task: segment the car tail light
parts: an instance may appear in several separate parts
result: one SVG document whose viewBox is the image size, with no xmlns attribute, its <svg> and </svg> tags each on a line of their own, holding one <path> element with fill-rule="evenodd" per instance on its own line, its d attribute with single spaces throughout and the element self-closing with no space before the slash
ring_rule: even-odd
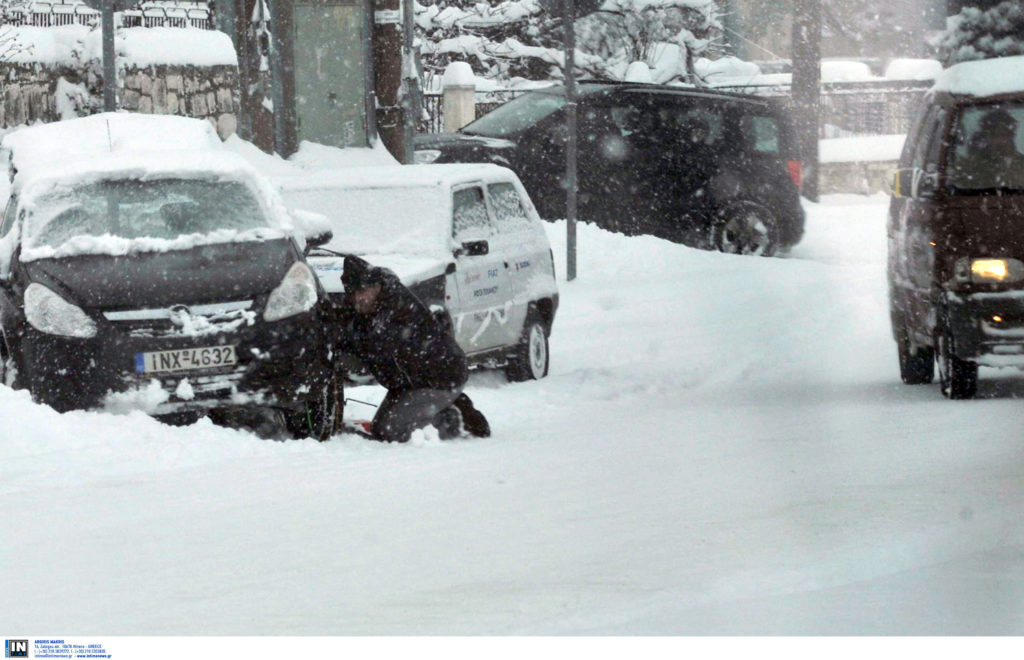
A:
<svg viewBox="0 0 1024 660">
<path fill-rule="evenodd" d="M 800 189 L 802 184 L 803 170 L 803 161 L 791 160 L 787 164 L 788 172 L 796 187 Z"/>
</svg>

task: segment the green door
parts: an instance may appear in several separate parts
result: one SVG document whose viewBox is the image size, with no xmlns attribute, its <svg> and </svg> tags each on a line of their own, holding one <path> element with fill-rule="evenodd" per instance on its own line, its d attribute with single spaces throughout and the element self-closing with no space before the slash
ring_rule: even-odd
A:
<svg viewBox="0 0 1024 660">
<path fill-rule="evenodd" d="M 358 146 L 368 146 L 365 111 L 365 55 L 364 51 L 365 11 L 363 4 L 321 3 L 298 3 L 293 6 L 296 110 L 298 123 L 298 138 L 337 147 Z"/>
</svg>

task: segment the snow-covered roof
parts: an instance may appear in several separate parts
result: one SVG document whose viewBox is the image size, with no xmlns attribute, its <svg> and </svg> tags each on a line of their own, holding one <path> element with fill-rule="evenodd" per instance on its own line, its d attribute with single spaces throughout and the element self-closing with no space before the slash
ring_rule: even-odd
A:
<svg viewBox="0 0 1024 660">
<path fill-rule="evenodd" d="M 937 79 L 931 91 L 978 97 L 985 97 L 1024 92 L 1024 56 L 997 58 L 959 63 L 945 70 Z"/>
<path fill-rule="evenodd" d="M 0 147 L 9 152 L 11 172 L 24 173 L 38 167 L 50 167 L 52 163 L 81 157 L 114 153 L 148 151 L 202 150 L 220 149 L 222 144 L 212 125 L 204 120 L 166 115 L 150 115 L 130 113 L 104 113 L 90 116 L 20 129 L 5 136 Z"/>
</svg>

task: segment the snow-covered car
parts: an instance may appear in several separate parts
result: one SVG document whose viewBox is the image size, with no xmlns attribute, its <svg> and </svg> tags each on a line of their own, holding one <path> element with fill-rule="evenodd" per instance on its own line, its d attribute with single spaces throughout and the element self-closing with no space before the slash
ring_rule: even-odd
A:
<svg viewBox="0 0 1024 660">
<path fill-rule="evenodd" d="M 34 398 L 60 411 L 95 408 L 137 393 L 140 406 L 153 415 L 197 415 L 204 411 L 254 408 L 280 410 L 294 433 L 324 438 L 332 431 L 339 393 L 327 357 L 320 303 L 326 297 L 304 256 L 304 248 L 329 239 L 329 233 L 313 237 L 298 233 L 278 193 L 240 158 L 223 150 L 122 151 L 114 150 L 60 163 L 22 157 L 0 228 L 0 370 L 7 385 L 28 389 Z M 15 157 L 23 156 L 35 127 L 19 131 Z"/>
<path fill-rule="evenodd" d="M 888 272 L 892 331 L 898 347 L 901 378 L 907 384 L 931 383 L 937 361 L 942 393 L 952 399 L 972 398 L 976 392 L 979 366 L 1024 368 L 1024 56 L 960 63 L 940 74 L 924 102 L 909 133 L 894 181 L 888 224 Z"/>
<path fill-rule="evenodd" d="M 504 366 L 511 380 L 537 379 L 547 375 L 549 360 L 548 341 L 559 302 L 552 253 L 543 225 L 515 173 L 492 164 L 378 167 L 344 173 L 290 188 L 285 194 L 287 203 L 328 216 L 334 237 L 328 245 L 310 252 L 309 259 L 330 296 L 344 296 L 340 278 L 344 254 L 356 254 L 375 265 L 390 268 L 429 308 L 449 314 L 457 341 L 474 365 Z"/>
<path fill-rule="evenodd" d="M 798 192 L 802 171 L 785 111 L 768 98 L 718 91 L 636 83 L 584 82 L 578 86 L 578 186 L 579 218 L 610 230 L 629 234 L 646 233 L 696 246 L 734 253 L 769 255 L 796 244 L 803 235 L 805 218 Z M 416 138 L 416 160 L 422 163 L 489 162 L 507 166 L 518 174 L 543 219 L 565 218 L 566 96 L 564 87 L 556 86 L 522 94 L 452 134 L 421 135 Z"/>
</svg>

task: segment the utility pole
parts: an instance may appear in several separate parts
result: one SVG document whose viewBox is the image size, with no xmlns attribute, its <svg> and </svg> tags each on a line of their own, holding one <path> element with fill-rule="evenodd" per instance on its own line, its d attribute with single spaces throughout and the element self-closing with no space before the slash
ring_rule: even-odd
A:
<svg viewBox="0 0 1024 660">
<path fill-rule="evenodd" d="M 375 0 L 374 4 L 373 55 L 374 87 L 377 104 L 376 113 L 376 123 L 380 137 L 388 151 L 400 162 L 406 163 L 403 114 L 401 104 L 402 62 L 403 41 L 402 34 L 401 0 Z"/>
<path fill-rule="evenodd" d="M 419 82 L 419 78 L 414 51 L 414 0 L 402 0 L 403 23 L 402 75 L 401 96 L 403 121 L 403 163 L 408 164 L 414 163 L 414 139 L 421 109 L 421 100 Z"/>
<path fill-rule="evenodd" d="M 566 174 L 565 178 L 567 195 L 566 203 L 567 221 L 567 281 L 573 281 L 577 275 L 577 251 L 578 179 L 577 99 L 574 68 L 575 64 L 575 36 L 574 23 L 576 16 L 575 0 L 562 0 L 563 12 L 564 60 L 565 58 L 564 75 L 567 102 L 566 107 L 567 138 L 566 161 Z"/>
<path fill-rule="evenodd" d="M 800 157 L 803 164 L 802 195 L 812 201 L 819 201 L 819 156 L 818 152 L 821 74 L 821 56 L 820 49 L 822 22 L 822 11 L 821 0 L 794 0 L 792 59 L 793 63 L 792 84 L 792 98 L 796 123 L 797 143 Z"/>
</svg>

